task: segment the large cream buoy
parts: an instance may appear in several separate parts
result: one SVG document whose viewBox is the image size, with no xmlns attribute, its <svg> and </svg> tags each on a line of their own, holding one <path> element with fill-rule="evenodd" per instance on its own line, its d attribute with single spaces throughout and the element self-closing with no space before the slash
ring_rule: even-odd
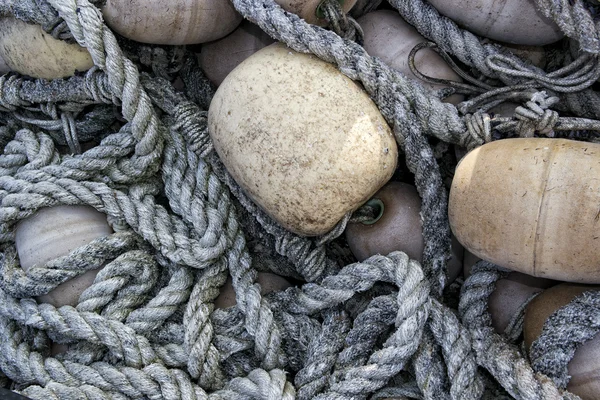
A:
<svg viewBox="0 0 600 400">
<path fill-rule="evenodd" d="M 249 196 L 273 218 L 286 228 L 301 235 L 317 235 L 326 233 L 336 225 L 346 213 L 356 209 L 367 200 L 390 179 L 396 167 L 398 154 L 395 140 L 388 126 L 376 106 L 359 85 L 342 74 L 333 66 L 313 56 L 295 52 L 278 42 L 263 49 L 247 59 L 228 75 L 217 91 L 210 106 L 208 118 L 209 131 L 216 150 L 228 171 Z"/>
<path fill-rule="evenodd" d="M 449 220 L 454 234 L 464 247 L 477 256 L 500 266 L 535 276 L 564 281 L 588 283 L 600 283 L 600 253 L 596 249 L 600 234 L 600 179 L 594 178 L 600 175 L 600 144 L 560 139 L 530 138 L 500 140 L 486 144 L 468 153 L 457 166 L 449 197 Z"/>
<path fill-rule="evenodd" d="M 271 44 L 275 41 L 257 26 L 245 20 L 237 29 L 227 36 L 219 40 L 208 43 L 202 45 L 201 52 L 198 57 L 201 68 L 207 77 L 215 86 L 219 86 L 227 75 L 244 60 L 259 50 Z"/>
<path fill-rule="evenodd" d="M 172 0 L 167 2 L 160 0 L 107 0 L 102 9 L 103 16 L 108 26 L 123 36 L 142 43 L 177 45 L 204 43 L 224 37 L 235 29 L 242 19 L 229 0 Z"/>
<path fill-rule="evenodd" d="M 265 272 L 258 272 L 256 281 L 260 286 L 261 290 L 260 291 L 261 295 L 265 295 L 269 293 L 282 291 L 292 286 L 286 279 L 276 274 Z M 235 293 L 230 276 L 221 289 L 219 295 L 215 300 L 215 308 L 222 309 L 234 306 L 236 303 Z"/>
<path fill-rule="evenodd" d="M 530 302 L 526 309 L 523 329 L 525 345 L 528 350 L 541 333 L 545 322 L 556 310 L 568 304 L 576 297 L 587 291 L 600 290 L 599 286 L 593 286 L 570 284 L 560 284 L 544 291 Z M 567 367 L 570 378 L 567 388 L 568 391 L 580 396 L 582 400 L 600 400 L 600 335 L 596 335 L 591 339 L 579 345 Z"/>
<path fill-rule="evenodd" d="M 87 244 L 92 240 L 112 234 L 112 230 L 108 224 L 105 215 L 88 206 L 57 206 L 41 209 L 30 217 L 18 223 L 16 229 L 16 246 L 21 266 L 26 271 L 34 265 L 42 265 L 56 258 L 69 254 L 72 250 Z M 99 269 L 87 271 L 87 272 L 61 284 L 49 293 L 38 298 L 40 302 L 48 303 L 58 307 L 65 305 L 76 306 L 81 293 L 92 284 Z"/>
<path fill-rule="evenodd" d="M 10 70 L 35 78 L 50 79 L 57 79 L 72 76 L 78 71 L 86 71 L 94 65 L 91 56 L 87 50 L 77 44 L 72 44 L 56 39 L 44 32 L 39 25 L 29 24 L 12 17 L 0 18 L 0 56 Z"/>
<path fill-rule="evenodd" d="M 328 21 L 323 16 L 320 7 L 323 1 L 324 0 L 274 0 L 285 10 L 295 14 L 304 19 L 307 23 L 323 26 L 327 25 Z M 344 13 L 348 13 L 356 3 L 356 0 L 339 0 Z"/>
<path fill-rule="evenodd" d="M 507 43 L 540 46 L 555 42 L 565 36 L 555 23 L 543 15 L 537 8 L 535 0 L 428 0 L 441 14 L 453 20 L 459 25 L 478 35 Z"/>
<path fill-rule="evenodd" d="M 418 33 L 416 29 L 403 20 L 396 11 L 386 10 L 378 10 L 361 17 L 357 21 L 363 29 L 364 35 L 364 49 L 372 56 L 376 56 L 391 67 L 420 82 L 426 87 L 432 90 L 438 90 L 448 86 L 427 83 L 420 80 L 414 75 L 409 66 L 409 55 L 415 46 L 427 40 Z M 420 73 L 431 77 L 459 82 L 462 80 L 443 59 L 440 55 L 431 49 L 420 49 L 415 56 L 415 66 Z M 453 95 L 444 100 L 453 104 L 459 104 L 463 99 L 463 95 Z"/>
<path fill-rule="evenodd" d="M 403 251 L 411 258 L 421 262 L 424 248 L 424 241 L 422 233 L 421 208 L 421 200 L 415 187 L 406 183 L 396 182 L 390 182 L 377 192 L 369 202 L 378 211 L 378 215 L 371 221 L 363 222 L 349 222 L 346 228 L 345 237 L 352 252 L 358 260 L 362 261 L 376 254 L 386 255 L 394 251 Z M 462 258 L 463 248 L 453 237 L 452 246 L 452 255 L 447 265 L 448 270 L 449 282 L 454 281 L 462 271 L 463 262 Z"/>
</svg>

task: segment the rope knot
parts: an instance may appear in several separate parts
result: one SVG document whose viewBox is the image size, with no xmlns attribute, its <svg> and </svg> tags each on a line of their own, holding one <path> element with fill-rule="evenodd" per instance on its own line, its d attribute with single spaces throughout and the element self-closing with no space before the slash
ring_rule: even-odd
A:
<svg viewBox="0 0 600 400">
<path fill-rule="evenodd" d="M 21 107 L 26 107 L 31 104 L 21 99 L 20 94 L 21 86 L 23 82 L 23 79 L 15 75 L 6 74 L 0 77 L 0 111 L 14 111 Z"/>
<path fill-rule="evenodd" d="M 333 31 L 341 37 L 347 40 L 354 41 L 361 45 L 363 44 L 364 38 L 364 34 L 361 26 L 350 16 L 344 13 L 339 0 L 325 0 L 319 7 L 318 13 L 320 12 L 329 23 Z"/>
<path fill-rule="evenodd" d="M 120 105 L 120 100 L 112 93 L 107 75 L 100 69 L 96 66 L 95 66 L 86 71 L 84 84 L 87 94 L 97 103 L 113 104 Z"/>
<path fill-rule="evenodd" d="M 180 129 L 182 134 L 191 150 L 203 157 L 210 153 L 213 149 L 212 142 L 208 133 L 207 118 L 207 111 L 199 111 L 198 106 L 192 102 L 188 101 L 183 101 L 176 106 L 173 113 L 175 121 L 173 125 L 173 129 Z"/>
<path fill-rule="evenodd" d="M 520 106 L 515 109 L 515 118 L 519 120 L 516 130 L 520 137 L 533 137 L 535 131 L 548 137 L 554 137 L 554 128 L 559 120 L 559 113 L 548 108 L 560 100 L 556 97 L 548 97 L 545 92 L 536 92 L 531 96 L 531 100 L 527 102 L 525 106 Z"/>
<path fill-rule="evenodd" d="M 467 134 L 463 135 L 461 146 L 471 150 L 476 147 L 492 141 L 492 125 L 491 123 L 492 119 L 488 113 L 477 111 L 476 113 L 465 115 L 464 119 L 467 127 Z"/>
</svg>

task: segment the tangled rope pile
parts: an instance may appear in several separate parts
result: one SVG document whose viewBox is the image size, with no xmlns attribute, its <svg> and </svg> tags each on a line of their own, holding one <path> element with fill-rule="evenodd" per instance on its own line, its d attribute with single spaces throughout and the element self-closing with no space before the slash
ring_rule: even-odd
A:
<svg viewBox="0 0 600 400">
<path fill-rule="evenodd" d="M 342 15 L 331 31 L 312 25 L 280 8 L 273 0 L 232 0 L 236 10 L 271 36 L 299 52 L 310 53 L 337 66 L 343 74 L 362 83 L 392 128 L 421 197 L 425 246 L 422 265 L 400 252 L 348 264 L 334 240 L 343 230 L 347 218 L 330 234 L 314 240 L 296 236 L 277 225 L 241 191 L 218 159 L 207 132 L 207 108 L 213 93 L 192 55 L 182 47 L 139 45 L 117 38 L 103 22 L 99 9 L 88 0 L 0 1 L 0 15 L 11 15 L 40 25 L 58 39 L 75 41 L 89 50 L 95 66 L 84 74 L 54 81 L 34 80 L 11 73 L 0 78 L 1 135 L 4 152 L 0 157 L 0 370 L 12 383 L 12 388 L 34 399 L 364 399 L 369 398 L 464 399 L 497 398 L 537 399 L 578 398 L 566 391 L 566 366 L 575 346 L 598 333 L 600 325 L 590 320 L 584 335 L 574 339 L 566 352 L 557 345 L 562 338 L 548 334 L 548 344 L 535 347 L 534 370 L 516 345 L 492 330 L 486 300 L 506 271 L 482 261 L 462 286 L 458 311 L 444 303 L 451 234 L 447 216 L 447 196 L 432 140 L 472 148 L 501 137 L 544 135 L 593 139 L 600 128 L 600 95 L 590 87 L 600 76 L 597 25 L 581 0 L 560 3 L 538 0 L 539 7 L 582 47 L 577 57 L 565 56 L 563 65 L 548 73 L 504 53 L 441 16 L 424 0 L 390 0 L 389 4 L 441 50 L 481 75 L 479 83 L 467 89 L 477 96 L 456 107 L 442 102 L 434 93 L 367 54 L 355 40 L 362 36 L 355 22 Z M 107 215 L 114 233 L 26 272 L 20 267 L 15 244 L 15 225 L 40 209 L 57 205 L 88 205 Z M 105 265 L 76 307 L 39 304 L 33 300 L 72 278 Z M 271 271 L 306 283 L 264 296 L 256 282 L 258 271 Z M 597 309 L 600 295 L 592 291 L 549 323 L 587 323 L 574 316 Z M 229 274 L 238 304 L 226 309 L 215 309 L 214 303 Z M 513 118 L 499 118 L 487 113 L 489 107 L 509 99 L 523 102 Z M 67 352 L 51 357 L 50 342 L 69 345 Z M 334 20 L 341 10 L 330 3 L 325 13 Z M 99 143 L 83 153 L 81 143 L 92 140 Z M 183 93 L 172 86 L 176 77 L 184 83 Z M 68 146 L 72 154 L 65 154 L 59 146 Z M 346 39 L 337 34 L 350 29 Z M 485 87 L 485 77 L 496 83 Z"/>
</svg>

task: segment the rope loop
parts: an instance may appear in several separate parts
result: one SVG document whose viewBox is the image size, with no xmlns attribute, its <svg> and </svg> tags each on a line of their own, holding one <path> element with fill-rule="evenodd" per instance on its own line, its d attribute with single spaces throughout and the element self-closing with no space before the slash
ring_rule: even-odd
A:
<svg viewBox="0 0 600 400">
<path fill-rule="evenodd" d="M 265 213 L 232 178 L 214 150 L 208 129 L 208 109 L 215 91 L 199 66 L 195 47 L 141 44 L 115 34 L 104 22 L 99 0 L 0 0 L 0 16 L 15 16 L 39 25 L 56 38 L 86 46 L 96 66 L 65 79 L 43 80 L 10 73 L 0 77 L 0 318 L 0 386 L 13 385 L 35 400 L 82 398 L 98 399 L 161 398 L 174 400 L 378 398 L 400 396 L 423 399 L 472 400 L 513 397 L 526 400 L 575 399 L 564 389 L 564 370 L 570 349 L 586 338 L 575 333 L 583 315 L 596 315 L 597 299 L 588 296 L 551 321 L 531 355 L 534 369 L 516 344 L 522 330 L 524 304 L 501 335 L 493 331 L 487 303 L 496 283 L 510 272 L 480 260 L 469 279 L 449 283 L 453 245 L 448 216 L 448 185 L 456 164 L 451 145 L 473 148 L 506 137 L 561 136 L 597 141 L 600 128 L 600 95 L 593 89 L 600 76 L 600 62 L 594 50 L 575 55 L 574 46 L 550 46 L 558 55 L 546 72 L 471 34 L 440 14 L 425 0 L 387 0 L 427 39 L 409 52 L 408 65 L 421 81 L 448 86 L 436 93 L 365 52 L 360 24 L 344 13 L 340 0 L 325 0 L 318 10 L 330 27 L 313 26 L 271 0 L 231 0 L 239 14 L 294 50 L 332 63 L 343 75 L 361 84 L 391 127 L 407 171 L 395 171 L 394 179 L 413 181 L 421 198 L 421 224 L 414 233 L 424 238 L 420 262 L 398 251 L 356 262 L 343 236 L 347 222 L 373 222 L 383 207 L 369 203 L 343 217 L 331 231 L 319 237 L 301 237 L 287 231 Z M 20 266 L 15 240 L 17 225 L 41 209 L 61 205 L 88 205 L 105 214 L 113 233 L 81 246 L 63 256 L 24 271 Z M 55 307 L 35 300 L 83 273 L 99 269 L 93 284 L 80 294 L 77 304 Z M 422 49 L 434 49 L 464 81 L 437 80 L 416 70 L 415 55 Z M 265 271 L 285 277 L 290 286 L 270 293 Z M 497 115 L 492 108 L 507 102 L 519 103 L 512 116 Z M 352 17 L 377 8 L 381 1 L 360 1 Z M 585 21 L 585 13 L 576 16 L 580 1 L 567 0 L 572 21 Z M 456 107 L 441 100 L 450 94 L 463 94 L 468 98 Z M 595 23 L 580 45 L 590 51 L 597 31 Z M 566 321 L 573 324 L 563 330 L 575 339 L 566 343 L 556 327 Z M 600 328 L 594 318 L 581 331 L 590 336 Z M 572 27 L 571 38 L 585 35 L 580 27 Z M 221 301 L 227 293 L 235 302 L 226 308 Z M 65 347 L 61 354 L 52 353 L 56 343 Z"/>
<path fill-rule="evenodd" d="M 509 56 L 501 54 L 492 54 L 486 58 L 487 65 L 493 70 L 500 74 L 517 78 L 523 83 L 527 82 L 534 83 L 536 87 L 544 88 L 559 93 L 569 93 L 578 92 L 588 88 L 600 78 L 600 66 L 599 55 L 594 55 L 583 53 L 568 65 L 555 71 L 548 73 L 534 71 L 527 65 L 520 62 Z"/>
<path fill-rule="evenodd" d="M 364 43 L 364 33 L 362 27 L 358 24 L 354 18 L 344 13 L 341 5 L 340 0 L 323 0 L 317 10 L 317 15 L 321 14 L 329 23 L 334 32 L 344 39 L 353 41 L 361 45 Z"/>
<path fill-rule="evenodd" d="M 464 117 L 467 128 L 468 135 L 463 136 L 464 140 L 460 143 L 461 147 L 467 148 L 469 150 L 492 141 L 492 127 L 491 118 L 489 114 L 482 112 L 476 112 L 473 114 L 468 114 Z"/>
<path fill-rule="evenodd" d="M 554 137 L 554 128 L 557 124 L 559 120 L 559 114 L 555 111 L 547 108 L 555 104 L 560 100 L 556 97 L 550 97 L 544 92 L 537 92 L 532 96 L 531 100 L 526 103 L 525 107 L 520 106 L 515 109 L 515 118 L 519 120 L 516 131 L 519 137 L 533 137 L 534 133 L 538 133 L 550 137 Z"/>
</svg>

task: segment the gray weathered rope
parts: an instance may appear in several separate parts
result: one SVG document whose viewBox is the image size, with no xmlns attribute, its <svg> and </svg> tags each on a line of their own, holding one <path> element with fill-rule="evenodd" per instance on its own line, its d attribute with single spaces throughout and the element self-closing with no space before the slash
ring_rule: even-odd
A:
<svg viewBox="0 0 600 400">
<path fill-rule="evenodd" d="M 600 304 L 600 291 L 588 291 L 575 298 L 567 305 L 556 310 L 545 322 L 540 336 L 532 343 L 530 351 L 530 358 L 532 366 L 535 370 L 545 374 L 551 378 L 559 388 L 565 389 L 570 379 L 567 369 L 567 365 L 575 353 L 577 346 L 596 336 L 600 330 L 600 324 L 598 320 Z"/>
<path fill-rule="evenodd" d="M 585 5 L 583 0 L 576 0 L 572 1 L 562 0 L 555 1 L 545 0 L 536 0 L 536 4 L 545 16 L 553 20 L 567 36 L 578 41 L 581 49 L 586 52 L 594 54 L 600 53 L 600 28 L 596 19 L 591 15 L 590 11 Z"/>
<path fill-rule="evenodd" d="M 472 337 L 472 344 L 476 354 L 478 363 L 489 371 L 506 390 L 512 396 L 517 399 L 529 400 L 540 399 L 578 399 L 578 396 L 559 390 L 548 377 L 534 372 L 529 364 L 519 351 L 516 346 L 510 344 L 503 338 L 495 333 L 491 325 L 491 317 L 487 309 L 487 300 L 494 289 L 495 283 L 498 279 L 506 276 L 508 272 L 499 268 L 492 264 L 484 261 L 479 261 L 474 267 L 471 275 L 465 282 L 462 289 L 459 311 L 463 322 L 470 332 Z"/>
<path fill-rule="evenodd" d="M 434 42 L 444 51 L 455 56 L 464 64 L 475 68 L 486 76 L 501 79 L 506 85 L 514 85 L 521 82 L 517 81 L 513 75 L 500 74 L 488 64 L 488 57 L 501 54 L 496 46 L 481 41 L 478 37 L 466 30 L 459 28 L 455 22 L 439 14 L 436 9 L 425 0 L 406 1 L 402 0 L 390 0 L 390 4 L 399 11 L 400 15 L 410 24 L 414 26 L 424 37 Z M 579 116 L 589 118 L 600 118 L 600 97 L 596 91 L 587 89 L 574 94 L 567 93 L 561 97 L 561 105 L 567 108 Z M 538 68 L 527 64 L 515 56 L 510 57 L 519 68 L 531 71 L 542 76 L 547 74 Z"/>
<path fill-rule="evenodd" d="M 25 297 L 40 296 L 47 293 L 55 288 L 60 284 L 79 275 L 88 270 L 100 268 L 105 263 L 121 254 L 134 249 L 141 244 L 138 237 L 129 233 L 117 233 L 112 235 L 95 240 L 84 246 L 78 248 L 66 256 L 60 257 L 50 261 L 44 265 L 34 265 L 26 272 L 18 265 L 14 247 L 5 248 L 2 256 L 3 260 L 0 266 L 0 272 L 1 276 L 0 287 L 12 296 L 20 298 Z"/>
<path fill-rule="evenodd" d="M 236 263 L 234 262 L 233 262 L 234 264 Z"/>
<path fill-rule="evenodd" d="M 445 368 L 440 350 L 436 345 L 430 331 L 426 330 L 412 362 L 412 369 L 414 372 L 416 383 L 424 398 L 428 399 L 430 398 L 449 399 L 448 384 Z"/>
<path fill-rule="evenodd" d="M 102 16 L 98 9 L 89 3 L 63 0 L 49 0 L 50 4 L 54 7 L 67 24 L 76 41 L 90 52 L 95 65 L 107 72 L 108 81 L 112 94 L 122 100 L 122 115 L 129 121 L 140 119 L 146 122 L 132 124 L 132 134 L 137 141 L 136 148 L 136 153 L 133 159 L 134 172 L 143 175 L 157 166 L 157 162 L 163 148 L 162 138 L 159 132 L 164 128 L 157 119 L 156 115 L 145 92 L 139 90 L 139 74 L 133 64 L 122 53 L 114 35 L 102 22 Z"/>
<path fill-rule="evenodd" d="M 430 311 L 431 313 L 429 326 L 434 338 L 441 346 L 450 381 L 450 394 L 452 399 L 480 399 L 484 389 L 483 382 L 478 375 L 477 366 L 471 345 L 471 337 L 466 328 L 461 325 L 455 314 L 435 300 L 432 300 Z"/>
<path fill-rule="evenodd" d="M 426 243 L 423 268 L 400 252 L 341 267 L 327 253 L 334 254 L 344 223 L 315 241 L 289 234 L 268 218 L 240 190 L 214 154 L 207 131 L 206 110 L 213 94 L 192 56 L 181 49 L 116 41 L 95 7 L 86 0 L 51 0 L 52 8 L 42 1 L 7 2 L 0 4 L 0 14 L 22 13 L 25 20 L 46 25 L 58 38 L 72 37 L 88 48 L 97 66 L 84 75 L 56 81 L 27 80 L 15 75 L 0 77 L 0 100 L 4 153 L 0 158 L 0 245 L 2 249 L 0 320 L 0 368 L 34 398 L 138 398 L 199 399 L 364 398 L 388 394 L 413 398 L 476 399 L 494 392 L 495 388 L 477 372 L 477 363 L 487 369 L 511 394 L 524 399 L 572 398 L 540 374 L 536 375 L 517 351 L 492 332 L 484 306 L 498 274 L 491 268 L 465 284 L 461 304 L 463 327 L 450 309 L 440 303 L 451 239 L 446 215 L 447 199 L 435 154 L 425 134 L 446 143 L 437 147 L 447 153 L 448 143 L 473 146 L 515 129 L 524 137 L 537 133 L 553 136 L 554 131 L 596 129 L 597 121 L 560 117 L 547 99 L 532 98 L 540 88 L 551 88 L 550 97 L 562 91 L 559 112 L 567 104 L 577 117 L 599 114 L 597 94 L 588 88 L 600 72 L 595 56 L 581 55 L 552 73 L 524 67 L 516 59 L 496 57 L 497 50 L 445 20 L 421 1 L 390 3 L 411 16 L 421 30 L 429 30 L 440 47 L 483 72 L 507 82 L 523 84 L 520 100 L 531 103 L 517 110 L 517 119 L 487 119 L 483 113 L 464 119 L 453 106 L 441 103 L 432 93 L 366 54 L 360 46 L 306 23 L 267 0 L 233 0 L 240 13 L 300 52 L 309 52 L 337 65 L 348 77 L 361 81 L 392 127 L 423 199 L 423 231 Z M 88 204 L 107 214 L 117 233 L 24 273 L 15 258 L 14 225 L 40 208 L 60 204 Z M 311 283 L 263 298 L 245 236 L 230 190 L 255 223 L 249 230 L 291 263 L 279 269 Z M 63 281 L 102 264 L 107 264 L 75 308 L 38 305 L 29 297 L 47 292 Z M 237 306 L 215 311 L 213 303 L 228 273 L 232 276 Z M 79 155 L 61 156 L 54 143 L 67 144 L 75 154 L 83 138 L 98 139 L 101 144 Z M 111 106 L 121 106 L 126 123 L 108 129 Z M 46 356 L 51 340 L 69 345 L 69 351 L 55 358 Z M 184 94 L 174 92 L 169 81 L 178 76 L 185 84 Z M 104 109 L 93 123 L 83 124 L 98 104 Z M 131 59 L 148 68 L 153 75 L 140 75 Z M 298 395 L 285 375 L 295 372 Z M 492 101 L 503 100 L 501 87 Z M 408 365 L 416 377 L 406 379 Z"/>
<path fill-rule="evenodd" d="M 278 5 L 271 1 L 253 3 L 239 0 L 233 2 L 237 9 L 247 18 L 256 23 L 271 36 L 284 41 L 296 51 L 305 52 L 311 50 L 326 61 L 335 62 L 343 73 L 354 79 L 361 79 L 367 91 L 373 94 L 385 118 L 394 122 L 394 132 L 400 145 L 406 149 L 408 167 L 415 173 L 417 187 L 423 199 L 422 211 L 425 221 L 423 232 L 425 238 L 424 265 L 436 291 L 440 293 L 444 286 L 446 259 L 449 255 L 450 239 L 448 223 L 445 214 L 446 198 L 438 168 L 428 143 L 421 135 L 421 128 L 435 132 L 448 139 L 453 119 L 450 107 L 427 95 L 425 89 L 397 73 L 377 60 L 368 56 L 360 46 L 344 41 L 336 35 L 308 24 L 294 15 L 284 12 Z M 443 135 L 438 129 L 438 123 L 445 125 Z M 464 127 L 457 126 L 461 138 L 465 131 Z M 319 43 L 329 43 L 328 47 L 317 48 Z M 407 104 L 407 100 L 414 104 L 414 108 Z"/>
<path fill-rule="evenodd" d="M 318 12 L 322 12 L 325 18 L 330 24 L 332 30 L 341 37 L 347 40 L 352 40 L 362 45 L 364 41 L 364 33 L 362 27 L 351 16 L 344 14 L 341 4 L 338 0 L 324 0 L 319 6 Z"/>
<path fill-rule="evenodd" d="M 345 313 L 335 310 L 325 312 L 321 334 L 312 340 L 307 351 L 308 355 L 305 365 L 296 375 L 294 382 L 298 390 L 298 399 L 312 399 L 322 390 L 328 385 L 331 371 L 336 362 L 337 356 L 344 346 L 345 337 L 350 327 L 350 321 Z"/>
</svg>

